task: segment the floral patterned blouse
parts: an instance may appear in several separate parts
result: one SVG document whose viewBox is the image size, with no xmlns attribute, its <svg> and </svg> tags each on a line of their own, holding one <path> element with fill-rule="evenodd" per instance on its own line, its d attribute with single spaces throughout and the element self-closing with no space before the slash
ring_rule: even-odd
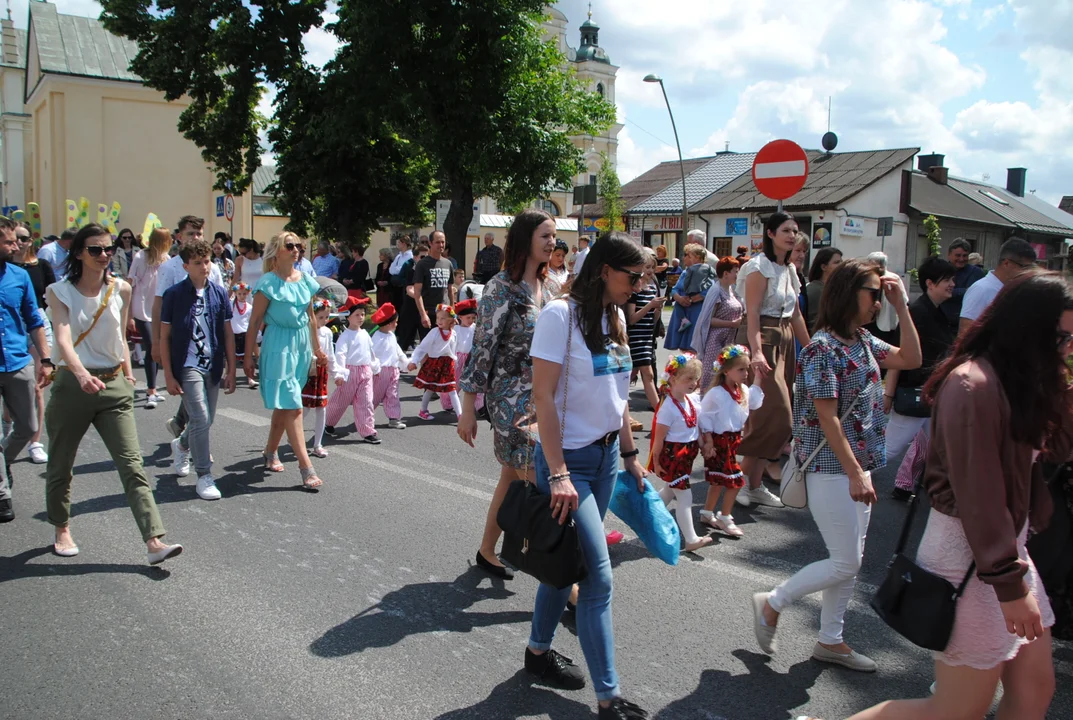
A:
<svg viewBox="0 0 1073 720">
<path fill-rule="evenodd" d="M 858 343 L 846 345 L 825 330 L 818 331 L 799 356 L 795 381 L 793 411 L 794 418 L 793 437 L 797 460 L 802 465 L 824 437 L 815 409 L 814 399 L 838 399 L 837 408 L 844 433 L 861 468 L 868 472 L 886 465 L 885 431 L 887 419 L 883 409 L 883 387 L 880 377 L 880 364 L 888 355 L 892 347 L 863 329 L 857 329 Z M 818 453 L 814 462 L 806 471 L 819 473 L 844 474 L 844 469 L 828 444 Z M 851 412 L 847 412 L 857 395 L 861 396 Z"/>
<path fill-rule="evenodd" d="M 514 283 L 505 271 L 499 273 L 486 284 L 479 305 L 472 346 L 459 382 L 459 392 L 485 393 L 485 403 L 494 432 L 494 450 L 500 463 L 520 470 L 531 464 L 529 438 L 525 430 L 531 421 L 532 363 L 529 353 L 537 317 L 542 306 L 558 295 L 561 289 L 559 283 L 549 277 L 544 283 L 541 303 L 533 297 L 525 282 Z"/>
</svg>

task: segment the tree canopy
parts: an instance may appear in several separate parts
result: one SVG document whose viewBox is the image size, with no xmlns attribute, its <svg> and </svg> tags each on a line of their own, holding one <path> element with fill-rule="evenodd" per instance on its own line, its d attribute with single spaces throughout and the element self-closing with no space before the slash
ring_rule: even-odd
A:
<svg viewBox="0 0 1073 720">
<path fill-rule="evenodd" d="M 338 3 L 338 21 L 327 28 L 343 43 L 335 58 L 320 70 L 305 61 L 301 40 L 310 29 L 323 24 L 324 0 L 102 0 L 106 28 L 136 41 L 140 47 L 131 69 L 173 101 L 187 94 L 193 102 L 182 114 L 179 129 L 199 146 L 216 171 L 218 188 L 230 179 L 241 192 L 260 163 L 259 133 L 266 127 L 277 158 L 276 195 L 297 228 L 338 237 L 359 236 L 383 217 L 418 224 L 428 211 L 434 193 L 453 201 L 444 228 L 461 261 L 474 198 L 488 194 L 507 205 L 526 203 L 556 187 L 568 187 L 583 164 L 570 135 L 599 134 L 614 122 L 615 108 L 577 79 L 553 43 L 543 41 L 544 0 L 344 0 Z M 266 83 L 278 89 L 273 118 L 260 118 L 256 109 Z"/>
</svg>

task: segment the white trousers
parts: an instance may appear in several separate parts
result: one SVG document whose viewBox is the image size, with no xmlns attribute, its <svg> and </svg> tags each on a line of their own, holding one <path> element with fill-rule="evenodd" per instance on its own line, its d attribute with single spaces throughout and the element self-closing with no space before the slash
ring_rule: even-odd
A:
<svg viewBox="0 0 1073 720">
<path fill-rule="evenodd" d="M 870 506 L 854 501 L 849 494 L 849 477 L 843 474 L 808 473 L 806 477 L 809 509 L 820 531 L 830 557 L 806 566 L 776 588 L 767 601 L 776 612 L 781 612 L 796 600 L 816 592 L 822 592 L 822 603 L 819 642 L 833 646 L 842 642 L 844 615 L 861 566 L 870 516 Z"/>
<path fill-rule="evenodd" d="M 930 418 L 920 418 L 901 415 L 892 410 L 889 416 L 885 437 L 886 445 L 886 454 L 889 465 L 905 451 L 921 429 L 930 422 Z"/>
</svg>

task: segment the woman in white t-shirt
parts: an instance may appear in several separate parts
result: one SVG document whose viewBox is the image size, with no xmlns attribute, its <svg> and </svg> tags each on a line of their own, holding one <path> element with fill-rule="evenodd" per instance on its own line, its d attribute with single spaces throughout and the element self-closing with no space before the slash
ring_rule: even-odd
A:
<svg viewBox="0 0 1073 720">
<path fill-rule="evenodd" d="M 746 321 L 740 328 L 737 341 L 750 349 L 752 359 L 749 385 L 759 382 L 764 395 L 764 404 L 748 417 L 739 451 L 742 469 L 748 479 L 748 485 L 738 494 L 736 501 L 747 508 L 752 503 L 782 508 L 782 502 L 761 483 L 765 473 L 776 480 L 782 479 L 778 462 L 792 433 L 791 400 L 796 361 L 794 339 L 806 346 L 810 341 L 798 300 L 801 289 L 796 267 L 789 261 L 797 239 L 798 227 L 796 220 L 789 213 L 775 212 L 765 222 L 762 253 L 746 262 L 739 272 L 736 292 L 745 304 Z"/>
<path fill-rule="evenodd" d="M 563 523 L 572 513 L 589 575 L 580 583 L 576 614 L 577 632 L 599 700 L 599 717 L 627 720 L 648 717 L 647 713 L 620 696 L 615 666 L 611 610 L 612 571 L 602 524 L 618 474 L 620 449 L 627 468 L 642 489 L 645 474 L 630 430 L 627 404 L 632 366 L 622 307 L 641 284 L 645 261 L 639 246 L 625 233 L 609 233 L 596 242 L 568 294 L 547 304 L 537 320 L 530 352 L 533 362 L 533 397 L 539 424 L 539 441 L 535 452 L 536 484 L 540 491 L 551 496 L 552 513 Z M 552 639 L 571 591 L 541 584 L 537 592 L 530 640 L 525 656 L 525 670 L 560 688 L 579 689 L 585 685 L 582 673 L 569 659 L 551 650 Z"/>
<path fill-rule="evenodd" d="M 156 293 L 157 275 L 160 267 L 168 257 L 168 252 L 172 240 L 170 232 L 164 228 L 157 228 L 151 232 L 148 241 L 148 247 L 137 251 L 130 265 L 127 278 L 132 288 L 131 323 L 141 338 L 141 343 L 145 356 L 143 363 L 147 382 L 146 408 L 155 408 L 164 399 L 157 392 L 157 377 L 158 365 L 153 359 L 152 332 L 151 322 L 153 301 Z"/>
</svg>

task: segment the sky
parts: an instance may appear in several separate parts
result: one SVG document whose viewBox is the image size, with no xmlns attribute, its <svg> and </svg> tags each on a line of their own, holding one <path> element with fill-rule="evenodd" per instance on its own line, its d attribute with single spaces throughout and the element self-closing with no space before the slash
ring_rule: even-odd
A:
<svg viewBox="0 0 1073 720">
<path fill-rule="evenodd" d="M 619 136 L 618 169 L 624 183 L 660 162 L 677 158 L 671 126 L 659 87 L 641 80 L 648 72 L 663 76 L 678 128 L 683 156 L 697 157 L 723 150 L 754 152 L 770 139 L 787 138 L 809 148 L 818 148 L 829 119 L 842 151 L 908 147 L 944 154 L 952 174 L 1005 187 L 1007 167 L 1027 167 L 1027 189 L 1053 205 L 1073 190 L 1073 0 L 749 0 L 592 0 L 593 19 L 600 27 L 600 43 L 619 70 L 615 87 L 619 121 L 626 125 Z M 569 18 L 568 42 L 576 48 L 589 0 L 560 0 L 556 6 Z M 305 38 L 309 60 L 321 65 L 335 52 L 335 39 L 321 28 Z M 94 16 L 101 7 L 91 0 L 54 0 L 61 13 Z M 27 0 L 10 0 L 17 26 L 25 27 Z"/>
</svg>

